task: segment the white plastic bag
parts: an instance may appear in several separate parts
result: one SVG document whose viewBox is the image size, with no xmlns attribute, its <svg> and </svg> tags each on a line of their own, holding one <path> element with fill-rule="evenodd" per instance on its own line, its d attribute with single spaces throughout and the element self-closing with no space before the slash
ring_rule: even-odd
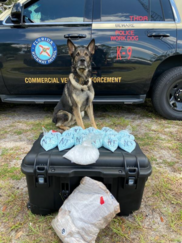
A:
<svg viewBox="0 0 182 243">
<path fill-rule="evenodd" d="M 90 136 L 86 136 L 86 140 L 84 140 L 82 144 L 77 145 L 67 152 L 63 157 L 66 158 L 72 162 L 78 164 L 83 165 L 87 165 L 95 163 L 98 159 L 100 154 L 99 151 L 96 147 L 92 145 L 92 139 L 93 141 L 92 135 Z"/>
<path fill-rule="evenodd" d="M 100 230 L 106 227 L 110 221 L 114 218 L 116 214 L 120 212 L 120 208 L 119 204 L 113 196 L 108 190 L 103 183 L 99 182 L 88 177 L 84 177 L 81 181 L 80 185 L 77 187 L 64 203 L 60 209 L 58 214 L 51 224 L 57 234 L 61 240 L 65 243 L 94 243 Z"/>
</svg>

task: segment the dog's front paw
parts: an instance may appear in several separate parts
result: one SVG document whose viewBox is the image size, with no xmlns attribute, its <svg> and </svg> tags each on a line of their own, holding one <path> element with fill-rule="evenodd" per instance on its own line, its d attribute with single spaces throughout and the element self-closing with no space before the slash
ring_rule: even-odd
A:
<svg viewBox="0 0 182 243">
<path fill-rule="evenodd" d="M 81 89 L 81 91 L 87 91 L 88 89 L 89 88 L 85 85 L 83 85 Z"/>
</svg>

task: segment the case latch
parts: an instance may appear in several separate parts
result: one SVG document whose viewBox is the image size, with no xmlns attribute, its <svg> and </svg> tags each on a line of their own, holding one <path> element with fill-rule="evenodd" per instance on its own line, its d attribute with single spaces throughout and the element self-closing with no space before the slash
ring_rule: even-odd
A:
<svg viewBox="0 0 182 243">
<path fill-rule="evenodd" d="M 131 167 L 127 166 L 126 158 L 124 156 L 123 160 L 124 158 L 125 174 L 124 188 L 127 187 L 127 189 L 137 189 L 138 184 L 139 182 L 140 172 L 140 168 L 138 159 L 136 156 L 136 165 L 135 167 Z"/>
<path fill-rule="evenodd" d="M 49 187 L 49 180 L 48 171 L 49 167 L 50 155 L 47 162 L 47 164 L 43 163 L 44 164 L 37 164 L 37 156 L 35 159 L 34 165 L 34 169 L 35 185 L 37 187 Z"/>
</svg>

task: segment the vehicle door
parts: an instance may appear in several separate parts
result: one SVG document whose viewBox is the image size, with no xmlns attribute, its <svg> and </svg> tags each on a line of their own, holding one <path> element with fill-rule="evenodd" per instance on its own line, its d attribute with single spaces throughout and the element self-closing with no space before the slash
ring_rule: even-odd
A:
<svg viewBox="0 0 182 243">
<path fill-rule="evenodd" d="M 96 52 L 93 59 L 94 63 L 94 75 L 93 79 L 96 89 L 96 94 L 105 95 L 141 95 L 146 94 L 149 89 L 151 80 L 158 65 L 165 59 L 175 53 L 176 49 L 176 27 L 171 4 L 169 0 L 101 0 L 95 0 L 94 5 L 92 32 L 92 37 L 95 38 L 96 44 Z"/>
<path fill-rule="evenodd" d="M 2 33 L 2 37 L 0 38 L 1 52 L 3 60 L 3 65 L 2 72 L 5 83 L 10 93 L 14 95 L 50 95 L 61 94 L 64 86 L 67 80 L 71 70 L 71 58 L 68 53 L 67 46 L 67 39 L 70 38 L 77 45 L 88 45 L 91 39 L 92 17 L 92 0 L 40 0 L 27 2 L 27 0 L 23 6 L 22 19 L 22 24 L 13 24 L 10 19 L 10 17 L 5 20 Z"/>
</svg>

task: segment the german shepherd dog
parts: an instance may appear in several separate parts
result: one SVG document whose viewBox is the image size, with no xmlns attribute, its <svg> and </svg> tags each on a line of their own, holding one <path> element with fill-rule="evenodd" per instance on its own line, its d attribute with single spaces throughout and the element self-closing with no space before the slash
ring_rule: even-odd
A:
<svg viewBox="0 0 182 243">
<path fill-rule="evenodd" d="M 95 41 L 93 38 L 87 47 L 82 46 L 76 47 L 70 39 L 68 39 L 67 44 L 68 48 L 72 61 L 71 74 L 69 75 L 69 79 L 67 83 L 64 88 L 62 96 L 59 102 L 54 109 L 53 117 L 52 121 L 56 124 L 56 126 L 62 130 L 68 130 L 70 126 L 74 124 L 75 122 L 84 129 L 85 128 L 83 122 L 82 117 L 84 116 L 84 112 L 86 111 L 93 127 L 97 128 L 95 122 L 93 110 L 93 106 L 92 102 L 94 98 L 94 90 L 92 84 L 91 76 L 92 66 L 91 68 L 92 60 L 92 56 L 95 51 Z"/>
</svg>

